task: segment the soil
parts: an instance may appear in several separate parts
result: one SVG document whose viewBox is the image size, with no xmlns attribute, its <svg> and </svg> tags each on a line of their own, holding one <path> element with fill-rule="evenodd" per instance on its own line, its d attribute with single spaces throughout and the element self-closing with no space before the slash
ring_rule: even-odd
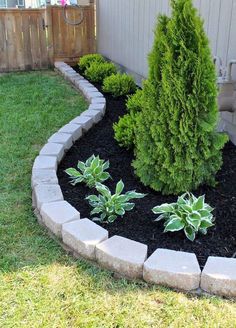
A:
<svg viewBox="0 0 236 328">
<path fill-rule="evenodd" d="M 133 156 L 133 152 L 120 147 L 114 138 L 113 123 L 118 121 L 120 116 L 122 116 L 126 113 L 125 104 L 126 98 L 115 99 L 108 95 L 105 95 L 107 102 L 107 109 L 104 118 L 72 146 L 59 166 L 58 173 L 59 182 L 65 199 L 80 212 L 82 218 L 89 217 L 91 209 L 84 197 L 97 192 L 88 188 L 83 184 L 79 184 L 72 186 L 69 182 L 69 176 L 63 171 L 70 167 L 76 167 L 78 160 L 84 161 L 93 154 L 98 155 L 103 159 L 111 161 L 109 171 L 113 180 L 108 180 L 104 183 L 113 191 L 117 182 L 122 179 L 125 185 L 125 191 L 134 190 L 147 194 L 145 198 L 134 201 L 136 204 L 135 208 L 131 212 L 127 212 L 123 217 L 119 217 L 113 224 L 99 223 L 109 231 L 109 236 L 118 235 L 135 240 L 148 245 L 148 251 L 149 255 L 154 252 L 157 248 L 166 248 L 179 251 L 194 252 L 198 259 L 201 267 L 203 267 L 209 255 L 210 256 L 235 257 L 236 247 L 236 147 L 230 142 L 226 145 L 223 151 L 223 167 L 217 175 L 218 184 L 215 188 L 203 186 L 193 193 L 197 196 L 205 194 L 207 203 L 214 207 L 215 226 L 209 229 L 207 235 L 198 234 L 194 242 L 188 240 L 182 231 L 175 233 L 163 233 L 163 221 L 158 222 L 154 222 L 155 216 L 151 210 L 154 206 L 164 203 L 176 201 L 176 196 L 165 196 L 144 186 L 135 175 L 132 165 Z M 100 85 L 95 86 L 100 90 Z"/>
</svg>

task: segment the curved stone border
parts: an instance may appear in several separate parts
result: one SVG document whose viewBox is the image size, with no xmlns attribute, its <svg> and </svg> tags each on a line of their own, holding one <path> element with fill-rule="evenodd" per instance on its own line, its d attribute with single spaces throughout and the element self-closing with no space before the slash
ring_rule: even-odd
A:
<svg viewBox="0 0 236 328">
<path fill-rule="evenodd" d="M 81 219 L 79 212 L 64 199 L 58 181 L 56 172 L 58 164 L 62 159 L 66 152 L 73 144 L 77 140 L 95 124 L 100 121 L 105 113 L 106 101 L 103 95 L 90 83 L 77 73 L 68 65 L 62 62 L 55 62 L 55 68 L 64 78 L 72 83 L 75 88 L 80 90 L 89 103 L 89 108 L 80 115 L 64 126 L 49 138 L 47 143 L 41 150 L 34 163 L 32 172 L 33 206 L 40 223 L 44 224 L 49 230 L 61 240 L 64 247 L 72 252 L 90 260 L 96 261 L 99 265 L 129 278 L 142 278 L 147 282 L 158 284 L 186 291 L 203 291 L 223 296 L 236 297 L 236 259 L 232 258 L 209 257 L 202 273 L 195 254 L 165 249 L 157 249 L 147 260 L 147 245 L 119 236 L 108 237 L 108 231 L 87 218 Z"/>
</svg>

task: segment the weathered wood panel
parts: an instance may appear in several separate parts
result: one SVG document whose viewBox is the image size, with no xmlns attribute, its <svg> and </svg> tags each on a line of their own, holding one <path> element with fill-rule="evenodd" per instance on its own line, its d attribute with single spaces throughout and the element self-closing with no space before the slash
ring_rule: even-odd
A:
<svg viewBox="0 0 236 328">
<path fill-rule="evenodd" d="M 63 18 L 63 8 L 59 6 L 51 6 L 46 9 L 8 9 L 0 10 L 0 72 L 11 71 L 44 69 L 52 66 L 55 60 L 62 60 L 68 62 L 74 63 L 78 61 L 80 56 L 95 51 L 95 25 L 93 0 L 91 0 L 91 5 L 82 7 L 84 15 L 84 19 L 81 25 L 75 26 L 66 23 Z M 74 7 L 68 7 L 66 11 L 67 18 L 73 22 L 78 21 L 82 12 Z"/>
<path fill-rule="evenodd" d="M 86 6 L 82 7 L 84 18 L 83 22 L 79 25 L 71 25 L 67 24 L 63 18 L 63 11 L 62 7 L 56 6 L 50 7 L 51 13 L 52 35 L 53 52 L 54 60 L 63 60 L 69 62 L 74 62 L 78 61 L 79 57 L 85 54 L 87 54 L 95 51 L 95 33 L 94 10 L 94 6 L 91 4 L 90 6 Z M 81 10 L 76 9 L 73 7 L 68 7 L 66 10 L 66 18 L 71 22 L 78 22 L 81 17 Z"/>
<path fill-rule="evenodd" d="M 97 47 L 98 51 L 119 64 L 123 66 L 129 71 L 136 73 L 140 77 L 147 77 L 147 56 L 151 48 L 153 41 L 153 29 L 156 22 L 156 18 L 159 13 L 165 13 L 170 14 L 170 0 L 97 0 Z M 194 0 L 194 4 L 199 11 L 204 21 L 205 28 L 210 40 L 213 55 L 221 57 L 225 68 L 229 60 L 236 59 L 236 0 Z M 236 80 L 236 67 L 233 68 L 233 75 Z"/>
<path fill-rule="evenodd" d="M 8 9 L 6 10 L 0 10 L 0 71 L 14 71 L 36 69 L 42 69 L 48 67 L 48 61 L 42 60 L 45 53 L 47 53 L 46 34 L 42 29 L 42 20 L 44 12 L 43 10 L 34 10 Z"/>
</svg>

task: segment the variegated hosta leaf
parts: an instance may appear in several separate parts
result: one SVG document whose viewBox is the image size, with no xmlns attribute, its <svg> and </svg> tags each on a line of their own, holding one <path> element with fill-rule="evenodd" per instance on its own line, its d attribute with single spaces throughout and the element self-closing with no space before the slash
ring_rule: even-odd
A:
<svg viewBox="0 0 236 328">
<path fill-rule="evenodd" d="M 93 154 L 91 157 L 87 159 L 85 163 L 81 161 L 78 161 L 77 168 L 78 166 L 79 171 L 73 168 L 67 169 L 66 172 L 72 179 L 72 181 L 73 185 L 74 185 L 80 182 L 85 182 L 87 186 L 92 188 L 97 184 L 95 183 L 100 183 L 105 181 L 110 178 L 110 173 L 104 171 L 109 168 L 109 161 L 105 162 L 99 158 L 99 156 L 95 157 Z M 75 179 L 79 177 L 81 176 L 84 178 L 77 179 Z"/>
<path fill-rule="evenodd" d="M 196 197 L 190 193 L 186 193 L 178 197 L 177 203 L 167 204 L 163 204 L 159 206 L 154 207 L 152 211 L 156 214 L 160 214 L 155 221 L 159 221 L 163 219 L 164 221 L 165 232 L 170 231 L 172 232 L 177 231 L 184 229 L 185 234 L 188 239 L 192 241 L 194 240 L 197 232 L 201 232 L 203 234 L 207 234 L 207 229 L 213 226 L 214 219 L 212 214 L 213 208 L 205 203 L 205 196 Z"/>
<path fill-rule="evenodd" d="M 128 192 L 125 194 L 121 194 L 124 188 L 124 185 L 122 181 L 119 181 L 116 186 L 116 193 L 112 195 L 109 188 L 100 183 L 97 183 L 96 186 L 97 191 L 100 193 L 98 196 L 94 195 L 91 195 L 86 198 L 89 202 L 90 205 L 94 208 L 90 214 L 95 214 L 102 213 L 100 217 L 101 221 L 113 222 L 118 216 L 124 216 L 125 212 L 133 209 L 135 205 L 134 203 L 130 203 L 129 200 L 132 198 L 140 198 L 146 196 L 143 194 L 137 193 L 134 191 Z"/>
<path fill-rule="evenodd" d="M 184 222 L 183 222 L 178 218 L 180 217 L 174 216 L 173 216 L 166 226 L 164 232 L 172 232 L 182 230 L 184 227 Z"/>
<path fill-rule="evenodd" d="M 169 213 L 174 212 L 174 206 L 171 204 L 162 204 L 162 205 L 154 207 L 152 210 L 155 214 Z"/>
</svg>

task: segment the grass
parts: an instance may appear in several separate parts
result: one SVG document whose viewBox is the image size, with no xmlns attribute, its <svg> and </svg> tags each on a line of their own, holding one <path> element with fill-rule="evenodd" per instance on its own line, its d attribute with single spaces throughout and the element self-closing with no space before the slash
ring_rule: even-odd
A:
<svg viewBox="0 0 236 328">
<path fill-rule="evenodd" d="M 83 261 L 77 261 L 66 254 L 56 242 L 49 237 L 45 229 L 39 226 L 32 212 L 31 203 L 30 177 L 33 160 L 42 146 L 50 135 L 86 108 L 86 103 L 72 88 L 53 72 L 35 72 L 4 75 L 0 77 L 0 167 L 1 171 L 0 190 L 0 327 L 34 327 L 57 327 L 114 328 L 123 327 L 127 328 L 152 327 L 236 327 L 236 305 L 233 301 L 212 297 L 198 297 L 176 292 L 157 286 L 150 286 L 141 282 L 129 282 L 124 279 L 115 280 L 110 273 Z"/>
</svg>

